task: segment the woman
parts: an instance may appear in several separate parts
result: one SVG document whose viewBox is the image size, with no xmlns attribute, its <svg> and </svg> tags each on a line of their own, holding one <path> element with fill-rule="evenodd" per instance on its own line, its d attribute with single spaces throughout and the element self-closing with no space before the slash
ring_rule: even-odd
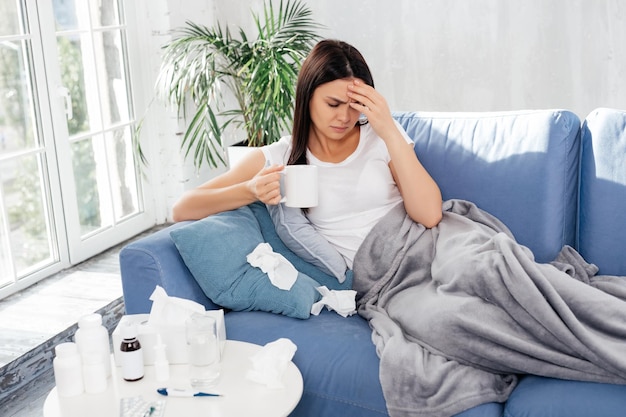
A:
<svg viewBox="0 0 626 417">
<path fill-rule="evenodd" d="M 272 205 L 278 204 L 281 200 L 279 179 L 285 164 L 312 164 L 318 166 L 320 180 L 319 205 L 308 210 L 307 215 L 317 230 L 330 241 L 344 257 L 350 268 L 358 247 L 374 224 L 399 202 L 403 201 L 407 212 L 413 220 L 429 228 L 437 225 L 442 217 L 442 197 L 438 186 L 416 157 L 411 140 L 392 117 L 385 99 L 375 89 L 369 68 L 361 54 L 349 44 L 334 40 L 323 40 L 315 46 L 303 64 L 298 78 L 292 135 L 250 153 L 236 166 L 227 172 L 184 194 L 173 206 L 173 217 L 175 221 L 199 219 L 215 213 L 238 208 L 256 201 Z"/>
</svg>

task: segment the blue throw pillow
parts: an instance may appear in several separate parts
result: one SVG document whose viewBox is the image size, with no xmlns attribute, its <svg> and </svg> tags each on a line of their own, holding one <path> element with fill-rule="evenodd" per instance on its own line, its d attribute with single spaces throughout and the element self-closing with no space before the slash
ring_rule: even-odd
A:
<svg viewBox="0 0 626 417">
<path fill-rule="evenodd" d="M 317 267 L 316 265 L 305 260 L 289 248 L 281 238 L 278 233 L 273 220 L 270 215 L 269 211 L 265 204 L 257 202 L 249 205 L 256 218 L 259 223 L 264 240 L 271 245 L 274 251 L 284 256 L 288 261 L 292 263 L 297 270 L 316 280 L 320 284 L 332 290 L 349 290 L 352 288 L 353 276 L 353 270 L 344 270 L 345 278 L 342 283 L 333 275 Z M 341 260 L 345 268 L 345 262 L 342 257 Z M 335 250 L 336 254 L 340 256 Z"/>
<path fill-rule="evenodd" d="M 313 304 L 322 297 L 317 290 L 318 282 L 301 272 L 298 273 L 297 280 L 289 291 L 282 290 L 274 286 L 264 272 L 248 263 L 246 257 L 255 249 L 258 244 L 264 242 L 259 223 L 248 205 L 239 209 L 216 214 L 171 231 L 170 234 L 183 260 L 207 297 L 217 304 L 230 309 L 240 311 L 258 310 L 271 312 L 302 319 L 308 318 Z"/>
</svg>

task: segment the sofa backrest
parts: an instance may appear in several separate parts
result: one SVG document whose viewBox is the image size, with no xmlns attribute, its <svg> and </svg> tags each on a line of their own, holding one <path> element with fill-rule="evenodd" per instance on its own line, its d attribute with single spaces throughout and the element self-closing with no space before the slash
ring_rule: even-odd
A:
<svg viewBox="0 0 626 417">
<path fill-rule="evenodd" d="M 586 260 L 597 265 L 600 269 L 599 273 L 606 275 L 626 275 L 626 111 L 601 108 L 591 112 L 584 121 L 582 129 L 581 177 L 578 249 Z"/>
<path fill-rule="evenodd" d="M 463 113 L 453 112 L 395 112 L 394 116 L 415 142 L 415 152 L 424 166 L 438 183 L 445 199 L 457 198 L 471 201 L 500 219 L 510 228 L 518 241 L 533 251 L 537 261 L 544 262 L 552 260 L 565 244 L 575 246 L 580 145 L 580 120 L 574 113 L 563 110 L 534 110 L 524 111 Z"/>
</svg>

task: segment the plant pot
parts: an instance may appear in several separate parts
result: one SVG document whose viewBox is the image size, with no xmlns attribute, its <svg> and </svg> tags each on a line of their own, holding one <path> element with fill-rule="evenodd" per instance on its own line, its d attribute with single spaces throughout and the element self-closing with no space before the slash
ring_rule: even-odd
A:
<svg viewBox="0 0 626 417">
<path fill-rule="evenodd" d="M 246 142 L 240 142 L 235 144 L 234 144 L 227 147 L 227 155 L 228 159 L 227 161 L 229 169 L 237 165 L 246 154 L 258 148 L 256 147 L 248 146 Z"/>
</svg>

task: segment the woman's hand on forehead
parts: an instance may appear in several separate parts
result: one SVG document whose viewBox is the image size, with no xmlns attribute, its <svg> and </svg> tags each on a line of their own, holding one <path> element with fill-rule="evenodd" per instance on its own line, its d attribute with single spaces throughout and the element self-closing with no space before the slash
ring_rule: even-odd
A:
<svg viewBox="0 0 626 417">
<path fill-rule="evenodd" d="M 384 140 L 392 133 L 391 129 L 397 130 L 394 123 L 387 103 L 385 99 L 377 90 L 358 79 L 354 79 L 352 83 L 348 84 L 348 90 L 347 95 L 351 101 L 349 103 L 350 107 L 364 114 L 367 118 L 372 127 L 380 137 Z"/>
</svg>

